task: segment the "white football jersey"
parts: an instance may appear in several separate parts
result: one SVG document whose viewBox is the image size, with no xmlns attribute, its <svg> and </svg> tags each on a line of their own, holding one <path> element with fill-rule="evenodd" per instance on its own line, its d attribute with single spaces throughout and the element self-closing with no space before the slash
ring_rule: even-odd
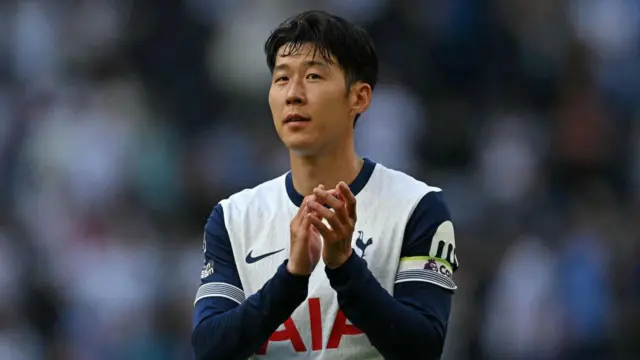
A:
<svg viewBox="0 0 640 360">
<path fill-rule="evenodd" d="M 352 244 L 355 253 L 363 259 L 382 287 L 392 294 L 396 283 L 410 281 L 429 282 L 451 290 L 456 288 L 451 275 L 457 267 L 453 227 L 450 221 L 440 223 L 426 253 L 402 258 L 401 254 L 407 223 L 420 200 L 429 193 L 441 191 L 405 174 L 365 160 L 364 168 L 356 180 L 350 186 L 357 198 L 357 219 Z M 289 254 L 290 240 L 290 222 L 297 212 L 302 198 L 293 188 L 290 172 L 253 188 L 240 192 L 221 202 L 226 225 L 242 289 L 220 292 L 221 296 L 233 298 L 240 302 L 258 291 L 273 275 Z M 380 354 L 365 335 L 349 322 L 339 309 L 336 293 L 329 283 L 322 260 L 310 276 L 307 300 L 303 302 L 253 358 L 258 359 L 325 359 L 329 360 L 352 359 L 383 359 Z M 210 292 L 200 292 L 199 296 L 216 296 Z M 206 267 L 202 277 L 208 275 Z"/>
</svg>

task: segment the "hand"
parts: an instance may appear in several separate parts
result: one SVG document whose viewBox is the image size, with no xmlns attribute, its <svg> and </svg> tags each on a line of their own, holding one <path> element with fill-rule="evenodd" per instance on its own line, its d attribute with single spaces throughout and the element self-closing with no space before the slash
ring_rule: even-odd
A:
<svg viewBox="0 0 640 360">
<path fill-rule="evenodd" d="M 323 259 L 328 268 L 333 269 L 342 266 L 351 255 L 353 250 L 351 244 L 356 221 L 356 198 L 344 182 L 340 182 L 335 190 L 326 191 L 322 185 L 314 189 L 315 199 L 309 200 L 309 206 L 313 212 L 310 216 L 311 224 L 322 236 L 324 243 L 322 250 Z M 329 225 L 325 225 L 321 219 L 326 219 Z M 325 204 L 332 209 L 326 209 Z"/>
<path fill-rule="evenodd" d="M 312 210 L 308 205 L 310 201 L 314 201 L 316 196 L 312 195 L 306 197 L 301 204 L 297 214 L 292 220 L 290 226 L 290 254 L 287 269 L 291 274 L 298 275 L 307 275 L 311 274 L 319 261 L 322 247 L 322 243 L 319 232 L 311 225 Z"/>
</svg>

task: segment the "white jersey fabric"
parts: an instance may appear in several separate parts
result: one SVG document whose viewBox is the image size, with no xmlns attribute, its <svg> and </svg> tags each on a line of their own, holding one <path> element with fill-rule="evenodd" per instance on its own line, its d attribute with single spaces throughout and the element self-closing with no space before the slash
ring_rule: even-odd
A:
<svg viewBox="0 0 640 360">
<path fill-rule="evenodd" d="M 384 289 L 393 294 L 395 284 L 414 281 L 431 283 L 451 290 L 457 288 L 451 276 L 458 265 L 456 256 L 453 226 L 447 213 L 441 220 L 436 213 L 432 238 L 426 244 L 406 244 L 408 222 L 420 202 L 431 194 L 434 200 L 425 201 L 430 207 L 429 211 L 436 212 L 445 205 L 436 203 L 441 189 L 429 186 L 405 174 L 365 159 L 363 170 L 350 186 L 357 199 L 357 221 L 352 241 L 354 252 L 366 262 L 369 269 Z M 240 303 L 262 288 L 288 256 L 290 245 L 290 222 L 296 214 L 302 198 L 293 188 L 291 174 L 288 173 L 254 188 L 242 191 L 220 202 L 240 284 L 229 284 L 203 281 L 195 302 L 205 297 L 220 296 Z M 350 323 L 339 310 L 336 294 L 330 285 L 321 261 L 310 276 L 307 301 L 303 302 L 256 355 L 254 359 L 382 359 L 376 348 L 372 346 L 367 337 Z M 210 276 L 215 265 L 206 262 L 201 278 Z"/>
</svg>

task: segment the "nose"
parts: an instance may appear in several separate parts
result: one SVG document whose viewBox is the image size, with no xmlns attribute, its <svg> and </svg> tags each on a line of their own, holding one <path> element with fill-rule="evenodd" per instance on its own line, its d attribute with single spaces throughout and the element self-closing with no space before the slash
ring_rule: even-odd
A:
<svg viewBox="0 0 640 360">
<path fill-rule="evenodd" d="M 286 101 L 286 105 L 303 105 L 305 102 L 305 94 L 303 85 L 296 81 L 291 81 L 288 89 Z"/>
</svg>

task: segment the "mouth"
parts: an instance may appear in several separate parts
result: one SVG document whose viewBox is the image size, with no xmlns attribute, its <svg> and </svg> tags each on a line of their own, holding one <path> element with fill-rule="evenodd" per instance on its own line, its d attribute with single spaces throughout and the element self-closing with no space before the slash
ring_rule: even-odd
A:
<svg viewBox="0 0 640 360">
<path fill-rule="evenodd" d="M 287 116 L 284 121 L 284 124 L 294 123 L 309 122 L 311 121 L 311 119 L 298 114 L 291 114 Z"/>
</svg>

